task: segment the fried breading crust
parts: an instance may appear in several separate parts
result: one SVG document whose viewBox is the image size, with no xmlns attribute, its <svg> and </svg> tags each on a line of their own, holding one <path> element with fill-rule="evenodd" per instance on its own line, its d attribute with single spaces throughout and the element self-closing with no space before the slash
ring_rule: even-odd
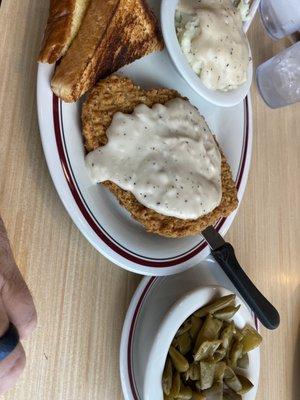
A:
<svg viewBox="0 0 300 400">
<path fill-rule="evenodd" d="M 137 86 L 129 78 L 113 75 L 99 82 L 92 90 L 87 100 L 83 106 L 82 115 L 82 126 L 86 150 L 89 152 L 107 143 L 106 131 L 111 123 L 114 114 L 119 111 L 125 113 L 131 113 L 137 105 L 143 103 L 150 107 L 157 103 L 164 104 L 171 99 L 182 96 L 174 90 L 162 88 L 148 90 L 144 90 Z M 194 235 L 199 233 L 208 226 L 216 223 L 219 218 L 227 216 L 236 208 L 238 204 L 236 187 L 232 179 L 230 167 L 222 153 L 221 175 L 222 187 L 222 199 L 220 205 L 208 214 L 195 220 L 185 220 L 160 214 L 155 211 L 144 206 L 135 198 L 133 194 L 122 189 L 112 182 L 108 181 L 103 182 L 103 185 L 111 191 L 118 199 L 121 205 L 125 207 L 137 221 L 138 221 L 150 232 L 169 237 L 176 238 Z"/>
</svg>

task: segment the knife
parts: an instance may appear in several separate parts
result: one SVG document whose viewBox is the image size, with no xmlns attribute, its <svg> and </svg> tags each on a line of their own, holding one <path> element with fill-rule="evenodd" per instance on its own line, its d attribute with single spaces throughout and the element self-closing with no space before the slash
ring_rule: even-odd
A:
<svg viewBox="0 0 300 400">
<path fill-rule="evenodd" d="M 234 249 L 230 243 L 226 242 L 219 233 L 215 230 L 213 226 L 208 226 L 202 233 L 203 237 L 210 246 L 212 255 L 215 259 L 249 306 L 263 325 L 269 329 L 276 329 L 280 323 L 280 317 L 278 312 L 274 306 L 268 301 L 252 282 L 243 270 L 238 261 L 235 255 Z"/>
</svg>

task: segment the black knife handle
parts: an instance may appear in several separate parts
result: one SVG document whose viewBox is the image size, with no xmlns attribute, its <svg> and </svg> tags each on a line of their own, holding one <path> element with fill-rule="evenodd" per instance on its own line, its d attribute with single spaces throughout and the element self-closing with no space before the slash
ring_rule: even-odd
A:
<svg viewBox="0 0 300 400">
<path fill-rule="evenodd" d="M 261 293 L 252 282 L 243 270 L 235 256 L 234 249 L 230 243 L 225 243 L 221 248 L 210 251 L 225 273 L 253 311 L 264 326 L 269 329 L 276 329 L 280 323 L 280 317 L 278 312 L 275 308 Z"/>
</svg>

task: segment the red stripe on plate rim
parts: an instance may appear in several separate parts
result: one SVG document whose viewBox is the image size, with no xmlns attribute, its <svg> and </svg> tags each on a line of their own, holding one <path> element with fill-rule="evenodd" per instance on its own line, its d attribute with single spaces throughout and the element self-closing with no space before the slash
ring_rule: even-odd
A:
<svg viewBox="0 0 300 400">
<path fill-rule="evenodd" d="M 132 364 L 132 346 L 135 329 L 138 316 L 148 293 L 158 279 L 158 277 L 152 277 L 147 284 L 144 289 L 139 299 L 133 315 L 132 320 L 130 327 L 128 339 L 127 356 L 127 362 L 128 374 L 130 386 L 134 400 L 140 400 L 139 395 L 138 395 L 134 378 Z"/>
<path fill-rule="evenodd" d="M 64 174 L 73 198 L 85 220 L 94 232 L 109 248 L 120 256 L 136 264 L 149 267 L 162 268 L 176 266 L 189 260 L 198 254 L 207 247 L 206 242 L 202 241 L 192 249 L 185 253 L 169 259 L 151 259 L 143 258 L 138 255 L 134 254 L 128 249 L 121 247 L 113 241 L 103 229 L 102 227 L 97 224 L 84 204 L 81 198 L 77 185 L 77 183 L 73 178 L 69 164 L 67 159 L 66 150 L 63 143 L 63 133 L 60 124 L 60 118 L 61 118 L 59 106 L 59 98 L 53 94 L 53 119 L 56 143 L 59 157 Z M 249 115 L 248 98 L 246 98 L 244 102 L 244 135 L 242 155 L 237 176 L 236 184 L 238 191 L 240 186 L 244 172 L 248 147 L 249 131 Z M 218 222 L 215 228 L 219 231 L 227 219 L 222 217 Z"/>
<path fill-rule="evenodd" d="M 153 289 L 154 284 L 159 280 L 159 277 L 153 277 L 149 279 L 149 280 L 140 296 L 133 314 L 129 331 L 127 349 L 127 365 L 129 382 L 132 396 L 133 396 L 134 400 L 140 400 L 134 377 L 132 361 L 133 347 L 133 337 L 134 337 L 137 320 L 144 303 L 150 290 Z M 257 317 L 252 311 L 251 313 L 254 323 L 255 327 L 259 332 L 259 322 Z"/>
</svg>

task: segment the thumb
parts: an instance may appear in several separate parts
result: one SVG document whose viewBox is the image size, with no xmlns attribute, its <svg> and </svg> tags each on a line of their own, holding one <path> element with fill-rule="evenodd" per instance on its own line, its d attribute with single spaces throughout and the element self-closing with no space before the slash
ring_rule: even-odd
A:
<svg viewBox="0 0 300 400">
<path fill-rule="evenodd" d="M 35 329 L 37 321 L 37 317 L 35 308 L 32 297 L 28 288 L 15 262 L 9 243 L 3 223 L 0 217 L 0 288 L 3 302 L 8 318 L 16 327 L 19 333 L 20 339 L 24 339 Z"/>
<path fill-rule="evenodd" d="M 24 368 L 26 359 L 23 347 L 19 342 L 10 354 L 0 361 L 0 394 L 5 392 L 14 385 L 17 380 L 22 372 Z M 3 336 L 7 330 L 9 325 L 9 321 L 1 297 L 0 298 L 0 336 Z"/>
<path fill-rule="evenodd" d="M 2 288 L 2 295 L 3 303 L 9 319 L 16 327 L 18 331 L 21 340 L 26 338 L 36 327 L 37 321 L 36 311 L 31 294 L 16 265 L 16 270 L 12 272 L 9 276 L 5 278 L 3 287 Z"/>
</svg>

